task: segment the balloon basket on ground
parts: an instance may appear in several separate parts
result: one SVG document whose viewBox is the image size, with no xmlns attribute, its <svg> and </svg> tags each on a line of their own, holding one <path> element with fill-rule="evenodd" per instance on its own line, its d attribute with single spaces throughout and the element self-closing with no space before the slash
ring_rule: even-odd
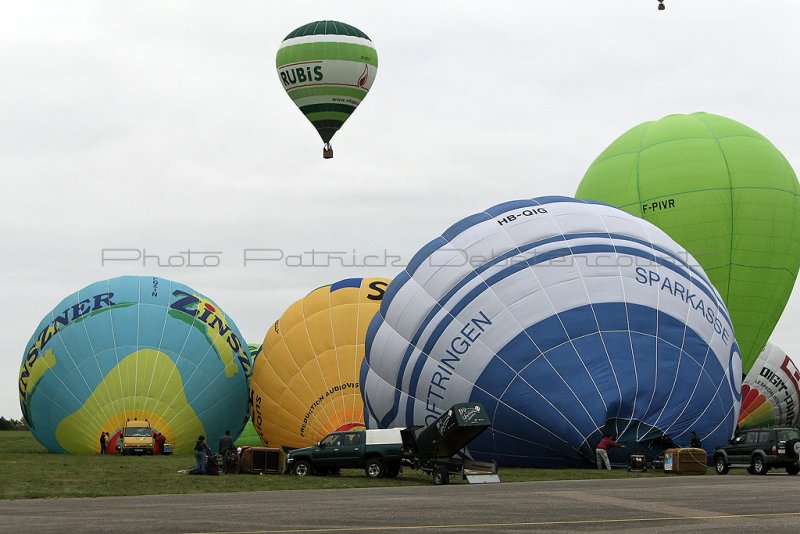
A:
<svg viewBox="0 0 800 534">
<path fill-rule="evenodd" d="M 244 447 L 239 455 L 238 466 L 238 472 L 246 474 L 263 474 L 268 473 L 275 474 L 279 474 L 283 472 L 285 467 L 285 455 L 280 448 L 254 447 Z"/>
<path fill-rule="evenodd" d="M 669 449 L 664 452 L 664 471 L 679 474 L 692 474 L 701 475 L 706 473 L 707 452 L 703 449 L 697 448 L 676 448 L 674 449 Z"/>
</svg>

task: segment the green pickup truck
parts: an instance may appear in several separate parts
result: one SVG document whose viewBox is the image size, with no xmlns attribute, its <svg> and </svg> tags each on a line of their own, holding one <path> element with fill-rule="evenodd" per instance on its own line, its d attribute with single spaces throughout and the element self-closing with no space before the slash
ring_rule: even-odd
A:
<svg viewBox="0 0 800 534">
<path fill-rule="evenodd" d="M 314 446 L 292 450 L 288 453 L 286 461 L 286 471 L 299 476 L 335 474 L 344 468 L 363 468 L 369 478 L 398 477 L 405 448 L 404 439 L 410 444 L 414 438 L 413 430 L 409 429 L 391 428 L 393 429 L 382 429 L 336 432 L 328 435 Z"/>
</svg>

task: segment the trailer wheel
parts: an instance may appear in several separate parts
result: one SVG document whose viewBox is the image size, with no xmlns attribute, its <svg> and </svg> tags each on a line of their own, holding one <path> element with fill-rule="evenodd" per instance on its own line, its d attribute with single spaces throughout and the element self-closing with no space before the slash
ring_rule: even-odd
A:
<svg viewBox="0 0 800 534">
<path fill-rule="evenodd" d="M 371 459 L 366 462 L 365 471 L 366 475 L 370 478 L 379 478 L 383 477 L 385 472 L 383 464 L 380 459 Z"/>
<path fill-rule="evenodd" d="M 444 485 L 449 483 L 449 474 L 447 466 L 437 466 L 433 472 L 433 483 L 436 485 Z"/>
</svg>

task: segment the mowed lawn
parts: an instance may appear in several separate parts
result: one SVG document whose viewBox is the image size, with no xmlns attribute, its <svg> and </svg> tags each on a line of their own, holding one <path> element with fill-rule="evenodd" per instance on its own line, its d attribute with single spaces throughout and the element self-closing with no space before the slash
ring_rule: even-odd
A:
<svg viewBox="0 0 800 534">
<path fill-rule="evenodd" d="M 431 477 L 422 472 L 405 468 L 397 479 L 368 479 L 362 470 L 344 470 L 340 476 L 312 477 L 273 474 L 263 475 L 233 474 L 218 476 L 192 476 L 178 471 L 190 469 L 195 464 L 193 455 L 156 456 L 152 457 L 53 454 L 44 449 L 28 431 L 0 431 L 0 498 L 7 499 L 111 496 L 281 490 L 426 485 L 432 484 Z M 501 468 L 499 474 L 503 483 L 525 481 L 673 476 L 659 472 L 628 472 L 624 469 L 601 471 L 587 467 L 586 469 L 545 469 Z M 451 483 L 467 483 L 458 477 L 453 477 Z"/>
</svg>

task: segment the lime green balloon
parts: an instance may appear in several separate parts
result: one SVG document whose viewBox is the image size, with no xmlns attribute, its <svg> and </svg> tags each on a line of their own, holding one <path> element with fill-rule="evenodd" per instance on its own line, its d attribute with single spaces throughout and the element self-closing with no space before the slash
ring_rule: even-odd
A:
<svg viewBox="0 0 800 534">
<path fill-rule="evenodd" d="M 725 117 L 706 113 L 688 115 L 678 114 L 638 125 L 623 134 L 604 150 L 588 169 L 577 190 L 576 197 L 601 201 L 643 218 L 661 228 L 681 245 L 698 261 L 726 302 L 742 354 L 743 372 L 748 372 L 778 321 L 793 288 L 800 265 L 800 184 L 788 161 L 768 139 L 745 125 Z"/>
</svg>

